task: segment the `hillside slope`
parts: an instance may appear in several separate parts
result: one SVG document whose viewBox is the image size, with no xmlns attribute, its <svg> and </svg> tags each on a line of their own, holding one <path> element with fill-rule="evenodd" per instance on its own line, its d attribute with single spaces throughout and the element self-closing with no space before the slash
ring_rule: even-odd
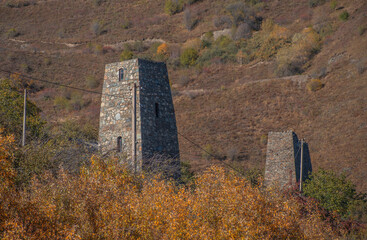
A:
<svg viewBox="0 0 367 240">
<path fill-rule="evenodd" d="M 314 169 L 329 168 L 349 176 L 360 190 L 367 190 L 367 135 L 367 85 L 367 32 L 362 31 L 367 21 L 367 4 L 364 0 L 346 1 L 337 1 L 337 5 L 332 9 L 328 0 L 324 5 L 310 8 L 309 1 L 266 1 L 257 14 L 264 19 L 271 19 L 294 34 L 311 25 L 316 27 L 325 22 L 330 23 L 331 29 L 323 38 L 320 50 L 306 64 L 303 74 L 283 78 L 276 75 L 276 57 L 257 59 L 244 63 L 214 61 L 208 65 L 187 68 L 170 63 L 168 67 L 174 93 L 174 100 L 178 129 L 181 133 L 202 146 L 209 146 L 229 163 L 243 170 L 250 167 L 264 168 L 266 147 L 263 141 L 268 131 L 278 131 L 292 129 L 309 143 L 311 158 Z M 132 46 L 134 54 L 144 57 L 152 54 L 149 49 L 155 41 L 168 43 L 172 48 L 172 53 L 180 54 L 182 44 L 207 32 L 224 29 L 213 24 L 216 17 L 224 15 L 226 6 L 237 1 L 201 0 L 190 6 L 191 13 L 198 22 L 191 32 L 185 28 L 183 12 L 170 16 L 164 13 L 164 1 L 123 1 L 119 0 L 103 1 L 99 6 L 93 1 L 56 0 L 52 1 L 6 1 L 12 4 L 30 2 L 27 6 L 11 7 L 5 3 L 0 4 L 0 57 L 1 69 L 18 72 L 38 78 L 83 88 L 87 88 L 86 77 L 94 78 L 100 86 L 94 86 L 93 91 L 100 91 L 103 78 L 104 64 L 117 61 L 122 50 L 126 48 L 125 41 Z M 37 87 L 30 96 L 43 110 L 43 115 L 50 123 L 57 124 L 68 119 L 75 119 L 81 123 L 91 122 L 98 127 L 100 96 L 92 93 L 79 93 L 71 90 L 71 98 L 80 99 L 79 106 L 61 110 L 54 100 L 59 96 L 65 96 L 66 90 L 35 81 Z M 179 140 L 183 159 L 191 162 L 193 168 L 199 171 L 217 161 L 201 158 L 202 151 L 180 136 Z M 306 86 L 310 79 L 315 77 L 320 78 L 325 87 L 312 93 Z M 339 19 L 344 10 L 350 14 L 346 22 Z M 95 29 L 97 23 L 100 28 L 97 35 Z M 9 77 L 2 72 L 1 77 Z"/>
</svg>

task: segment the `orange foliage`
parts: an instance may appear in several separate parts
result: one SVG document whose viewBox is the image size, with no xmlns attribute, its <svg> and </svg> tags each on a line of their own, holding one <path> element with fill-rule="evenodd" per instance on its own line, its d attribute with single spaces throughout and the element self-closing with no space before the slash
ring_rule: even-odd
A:
<svg viewBox="0 0 367 240">
<path fill-rule="evenodd" d="M 11 136 L 3 136 L 2 134 L 3 130 L 1 128 L 0 131 L 0 190 L 1 192 L 5 191 L 8 187 L 12 185 L 15 177 L 15 172 L 13 168 L 12 167 L 12 152 L 14 148 L 14 137 L 10 135 Z"/>
<path fill-rule="evenodd" d="M 167 44 L 166 43 L 162 43 L 162 44 L 158 46 L 157 51 L 157 55 L 162 56 L 166 58 L 170 57 L 169 56 L 169 49 Z"/>
<path fill-rule="evenodd" d="M 80 175 L 73 177 L 61 171 L 57 180 L 47 173 L 38 180 L 34 180 L 29 190 L 8 197 L 14 202 L 13 207 L 7 209 L 7 218 L 0 235 L 4 239 L 162 239 L 283 239 L 306 239 L 333 238 L 333 231 L 322 222 L 318 213 L 302 215 L 301 207 L 293 197 L 286 197 L 278 192 L 265 190 L 260 187 L 254 188 L 244 179 L 217 167 L 213 167 L 197 178 L 193 187 L 187 188 L 156 178 L 132 175 L 114 159 L 105 161 L 93 156 L 90 166 L 83 169 Z"/>
</svg>

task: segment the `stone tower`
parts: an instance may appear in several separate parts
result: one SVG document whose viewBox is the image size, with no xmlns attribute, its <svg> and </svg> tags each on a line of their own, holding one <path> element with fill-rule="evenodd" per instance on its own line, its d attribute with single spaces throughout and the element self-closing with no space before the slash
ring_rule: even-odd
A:
<svg viewBox="0 0 367 240">
<path fill-rule="evenodd" d="M 105 68 L 105 72 L 102 95 L 100 115 L 99 140 L 99 146 L 102 153 L 113 152 L 121 153 L 127 160 L 129 166 L 135 166 L 135 170 L 140 171 L 149 163 L 151 163 L 153 157 L 160 156 L 160 159 L 175 159 L 178 163 L 179 155 L 179 149 L 175 116 L 167 70 L 165 63 L 151 61 L 139 59 L 134 59 L 126 61 L 107 64 Z M 136 115 L 135 122 L 136 130 L 134 134 L 132 130 L 133 120 L 132 116 L 133 106 L 133 87 L 135 83 L 136 89 Z M 133 140 L 136 137 L 136 159 L 132 158 Z"/>
<path fill-rule="evenodd" d="M 265 171 L 265 186 L 276 185 L 281 188 L 294 185 L 299 182 L 300 176 L 301 144 L 301 142 L 293 131 L 286 131 L 284 132 L 268 132 L 268 138 Z M 312 172 L 312 167 L 307 143 L 303 142 L 303 163 L 302 180 L 307 179 L 309 172 Z"/>
</svg>

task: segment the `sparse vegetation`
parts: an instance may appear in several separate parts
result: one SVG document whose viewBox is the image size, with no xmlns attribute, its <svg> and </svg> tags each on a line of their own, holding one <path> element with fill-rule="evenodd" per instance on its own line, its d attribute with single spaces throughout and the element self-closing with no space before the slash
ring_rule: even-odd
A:
<svg viewBox="0 0 367 240">
<path fill-rule="evenodd" d="M 362 194 L 358 194 L 356 190 L 355 185 L 348 181 L 344 175 L 338 175 L 331 171 L 326 171 L 321 169 L 318 172 L 312 173 L 310 179 L 306 181 L 304 188 L 304 195 L 314 198 L 319 201 L 322 207 L 329 211 L 337 213 L 344 217 L 352 215 L 350 207 L 354 205 L 354 201 L 358 201 L 358 202 L 367 206 L 367 201 L 366 196 Z"/>
<path fill-rule="evenodd" d="M 126 50 L 123 51 L 120 56 L 120 61 L 123 61 L 132 59 L 134 56 L 134 55 L 131 51 L 126 49 Z"/>
<path fill-rule="evenodd" d="M 339 16 L 339 18 L 343 21 L 347 21 L 349 18 L 349 14 L 346 10 L 342 12 Z"/>
<path fill-rule="evenodd" d="M 183 6 L 184 4 L 183 0 L 166 0 L 165 3 L 164 10 L 168 15 L 172 15 L 182 11 L 183 10 Z"/>
<path fill-rule="evenodd" d="M 157 54 L 158 58 L 162 60 L 163 61 L 167 60 L 168 59 L 170 55 L 168 45 L 166 43 L 162 43 L 157 49 Z"/>
<path fill-rule="evenodd" d="M 311 79 L 307 84 L 306 86 L 308 90 L 314 92 L 319 90 L 323 88 L 324 86 L 324 85 L 321 81 L 320 79 Z"/>
<path fill-rule="evenodd" d="M 305 69 L 304 64 L 319 50 L 320 44 L 319 35 L 311 28 L 306 28 L 300 33 L 298 33 L 293 36 L 291 45 L 287 48 L 281 49 L 277 54 L 277 67 L 276 71 L 279 76 L 287 76 L 302 73 Z"/>
<path fill-rule="evenodd" d="M 194 66 L 196 64 L 196 60 L 197 60 L 199 56 L 197 50 L 196 50 L 192 48 L 188 48 L 184 50 L 180 57 L 180 61 L 183 66 Z"/>
<path fill-rule="evenodd" d="M 11 134 L 15 136 L 17 140 L 21 139 L 22 129 L 23 101 L 23 84 L 19 85 L 17 83 L 13 83 L 8 79 L 0 79 L 0 127 L 3 131 L 4 134 Z M 27 100 L 27 122 L 26 122 L 28 131 L 26 136 L 33 137 L 40 135 L 41 132 L 44 125 L 44 121 L 40 118 L 40 109 L 33 103 Z M 13 86 L 21 86 L 21 92 L 20 90 Z"/>
</svg>

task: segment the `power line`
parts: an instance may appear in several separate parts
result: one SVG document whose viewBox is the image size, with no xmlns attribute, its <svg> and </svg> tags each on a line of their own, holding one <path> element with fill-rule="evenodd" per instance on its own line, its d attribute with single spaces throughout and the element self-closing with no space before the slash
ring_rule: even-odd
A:
<svg viewBox="0 0 367 240">
<path fill-rule="evenodd" d="M 81 91 L 95 94 L 108 96 L 113 97 L 123 97 L 119 95 L 117 95 L 103 94 L 99 92 L 94 91 L 81 88 L 72 86 L 59 83 L 53 82 L 46 80 L 29 76 L 22 74 L 20 74 L 23 77 L 33 80 L 50 84 L 63 87 L 72 89 Z M 10 74 L 19 74 L 19 73 L 9 71 L 1 69 L 0 70 L 1 71 Z M 123 92 L 126 93 L 131 93 L 129 92 Z"/>
<path fill-rule="evenodd" d="M 226 166 L 237 172 L 243 176 L 247 176 L 242 172 L 240 172 L 240 171 L 229 164 L 225 162 L 221 159 L 215 156 L 203 148 L 198 144 L 197 145 L 194 141 L 190 140 L 190 139 L 179 132 L 177 130 L 177 133 L 189 142 L 194 146 L 200 149 L 211 156 L 212 157 L 220 162 Z"/>
<path fill-rule="evenodd" d="M 23 77 L 37 81 L 38 81 L 55 85 L 72 89 L 90 93 L 97 94 L 102 96 L 119 97 L 124 97 L 120 95 L 115 95 L 103 94 L 99 92 L 89 90 L 72 86 L 67 85 L 53 82 L 42 79 L 37 78 L 21 74 Z M 177 130 L 177 133 L 194 146 L 208 154 L 210 156 L 217 160 L 226 166 L 237 172 L 242 175 L 245 176 L 245 174 L 241 172 L 229 164 L 225 162 L 221 159 L 215 156 L 214 155 L 203 148 L 201 146 L 179 132 Z M 1 71 L 10 74 L 17 74 L 17 73 L 1 69 L 0 70 Z M 125 93 L 129 93 L 131 92 L 127 92 Z"/>
</svg>

